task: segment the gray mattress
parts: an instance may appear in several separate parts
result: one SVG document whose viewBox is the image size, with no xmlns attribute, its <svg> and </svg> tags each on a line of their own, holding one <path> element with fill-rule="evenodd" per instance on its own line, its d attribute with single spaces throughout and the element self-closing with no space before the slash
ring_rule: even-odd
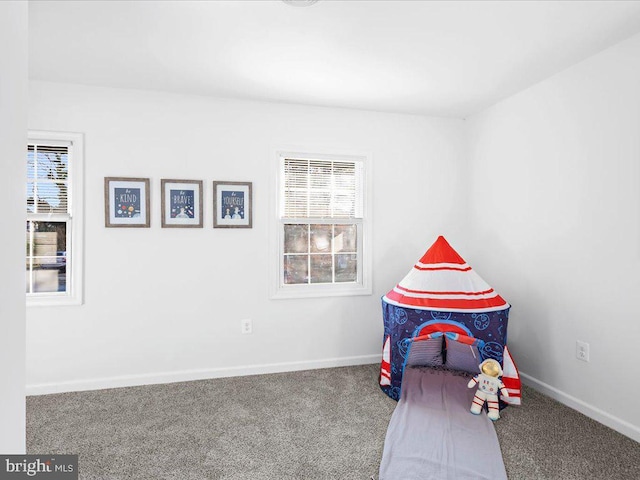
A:
<svg viewBox="0 0 640 480">
<path fill-rule="evenodd" d="M 479 415 L 472 415 L 469 410 L 476 389 L 467 388 L 470 375 L 440 369 L 420 368 L 406 368 L 403 379 L 401 397 L 390 421 L 386 436 L 379 474 L 379 480 L 426 480 L 507 479 L 506 473 L 496 433 L 493 425 L 484 412 Z"/>
</svg>

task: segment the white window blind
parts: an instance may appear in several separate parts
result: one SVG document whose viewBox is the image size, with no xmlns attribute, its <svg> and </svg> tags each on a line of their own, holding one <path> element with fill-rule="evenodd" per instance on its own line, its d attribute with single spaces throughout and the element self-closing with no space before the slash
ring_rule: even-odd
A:
<svg viewBox="0 0 640 480">
<path fill-rule="evenodd" d="M 284 195 L 281 214 L 282 218 L 333 218 L 337 219 L 362 218 L 363 214 L 363 187 L 361 183 L 361 162 L 323 160 L 293 159 L 284 159 L 283 175 Z"/>
<path fill-rule="evenodd" d="M 62 146 L 42 145 L 34 143 L 29 143 L 27 153 L 27 213 L 38 214 L 69 214 L 69 145 Z"/>
</svg>

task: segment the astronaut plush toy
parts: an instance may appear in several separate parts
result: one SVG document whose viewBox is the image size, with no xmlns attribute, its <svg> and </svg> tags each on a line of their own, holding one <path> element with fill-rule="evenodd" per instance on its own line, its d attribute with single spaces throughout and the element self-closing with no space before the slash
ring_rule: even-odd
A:
<svg viewBox="0 0 640 480">
<path fill-rule="evenodd" d="M 509 396 L 505 386 L 499 378 L 503 373 L 499 362 L 493 359 L 486 359 L 480 365 L 481 372 L 468 382 L 468 389 L 478 385 L 470 410 L 474 414 L 480 414 L 485 401 L 487 402 L 488 410 L 488 418 L 494 421 L 500 418 L 499 412 L 498 393 L 505 397 Z"/>
</svg>

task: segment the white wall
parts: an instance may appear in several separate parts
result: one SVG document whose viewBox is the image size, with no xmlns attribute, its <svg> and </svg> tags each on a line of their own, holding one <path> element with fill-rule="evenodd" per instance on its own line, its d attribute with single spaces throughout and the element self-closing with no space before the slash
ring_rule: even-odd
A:
<svg viewBox="0 0 640 480">
<path fill-rule="evenodd" d="M 25 328 L 24 283 L 15 281 L 24 277 L 24 237 L 25 219 L 24 200 L 25 165 L 19 160 L 24 159 L 26 140 L 27 118 L 27 32 L 28 17 L 26 2 L 0 2 L 0 98 L 0 177 L 3 181 L 3 186 L 0 190 L 0 205 L 4 206 L 4 214 L 0 229 L 2 241 L 2 264 L 0 274 L 0 452 L 7 454 L 20 454 L 25 452 Z"/>
<path fill-rule="evenodd" d="M 268 371 L 375 361 L 380 357 L 382 326 L 380 298 L 400 279 L 439 234 L 462 239 L 464 204 L 458 194 L 465 181 L 463 163 L 463 121 L 354 111 L 34 82 L 30 90 L 29 128 L 85 133 L 85 285 L 85 305 L 80 307 L 28 308 L 27 382 L 32 393 Z M 373 296 L 294 300 L 269 300 L 269 178 L 273 149 L 282 146 L 333 149 L 336 153 L 369 152 L 373 159 Z M 104 229 L 103 180 L 104 176 L 139 176 L 152 178 L 152 213 L 150 229 Z M 205 179 L 205 229 L 160 229 L 160 178 Z M 254 189 L 254 226 L 252 230 L 212 229 L 211 184 L 213 180 L 252 180 Z M 253 318 L 253 335 L 240 334 L 240 319 Z"/>
<path fill-rule="evenodd" d="M 469 120 L 469 156 L 473 181 L 469 202 L 478 259 L 474 267 L 514 305 L 510 316 L 509 341 L 521 371 L 526 373 L 528 381 L 548 393 L 631 436 L 640 441 L 638 365 L 640 266 L 640 88 L 640 34 L 492 107 Z M 576 359 L 576 339 L 590 343 L 590 364 Z"/>
<path fill-rule="evenodd" d="M 28 311 L 27 382 L 32 393 L 376 361 L 379 355 L 381 336 L 380 296 L 402 277 L 438 234 L 443 234 L 490 284 L 512 304 L 509 343 L 527 382 L 636 439 L 640 439 L 640 414 L 632 402 L 640 393 L 634 368 L 639 333 L 637 298 L 640 255 L 640 90 L 640 36 L 636 36 L 472 117 L 466 124 L 453 120 L 32 82 L 28 127 L 34 129 L 84 132 L 86 144 L 86 302 L 82 307 L 32 308 Z M 292 146 L 372 153 L 374 198 L 373 239 L 374 295 L 362 297 L 274 301 L 268 298 L 269 171 L 274 147 Z M 150 176 L 152 180 L 152 229 L 104 229 L 103 224 L 103 176 Z M 207 181 L 204 230 L 159 229 L 159 178 L 193 178 Z M 254 227 L 251 231 L 211 229 L 211 185 L 213 179 L 254 181 Z M 590 342 L 591 363 L 575 359 L 575 340 Z M 241 336 L 239 319 L 254 319 L 254 334 Z"/>
</svg>

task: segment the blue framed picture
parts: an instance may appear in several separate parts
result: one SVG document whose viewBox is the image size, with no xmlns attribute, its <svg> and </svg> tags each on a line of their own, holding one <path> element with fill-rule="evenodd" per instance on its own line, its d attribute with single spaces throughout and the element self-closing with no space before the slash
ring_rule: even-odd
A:
<svg viewBox="0 0 640 480">
<path fill-rule="evenodd" d="M 213 200 L 214 219 L 214 228 L 252 228 L 252 182 L 233 182 L 213 181 L 214 201 Z"/>
<path fill-rule="evenodd" d="M 150 192 L 149 187 L 150 183 L 148 178 L 110 177 L 105 177 L 104 183 L 105 193 L 105 227 L 131 227 L 146 228 L 150 227 Z"/>
<path fill-rule="evenodd" d="M 202 228 L 203 224 L 203 182 L 200 180 L 185 180 L 161 179 L 161 208 L 162 228 L 170 228 L 174 227 L 183 228 Z"/>
</svg>

